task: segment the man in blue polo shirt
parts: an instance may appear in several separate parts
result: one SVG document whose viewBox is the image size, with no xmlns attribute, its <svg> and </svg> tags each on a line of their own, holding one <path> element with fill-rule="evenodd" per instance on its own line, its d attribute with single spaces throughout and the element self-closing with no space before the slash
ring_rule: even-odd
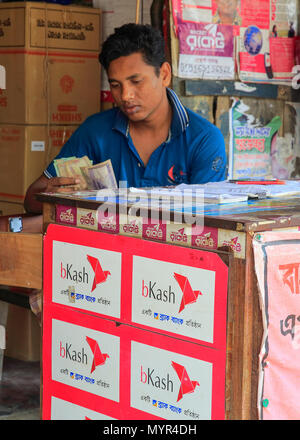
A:
<svg viewBox="0 0 300 440">
<path fill-rule="evenodd" d="M 226 156 L 223 136 L 218 128 L 205 119 L 183 106 L 174 92 L 169 87 L 171 80 L 171 67 L 165 59 L 163 39 L 158 31 L 147 25 L 128 24 L 119 28 L 104 42 L 99 59 L 107 74 L 116 108 L 90 116 L 76 131 L 64 146 L 56 158 L 76 156 L 81 157 L 87 155 L 95 165 L 110 158 L 117 182 L 126 182 L 127 186 L 141 187 L 175 185 L 182 183 L 202 183 L 225 180 Z M 32 213 L 40 213 L 42 209 L 41 203 L 36 200 L 34 196 L 37 192 L 68 192 L 73 190 L 73 185 L 79 182 L 75 178 L 57 177 L 52 161 L 41 177 L 29 187 L 25 200 L 25 210 Z"/>
</svg>

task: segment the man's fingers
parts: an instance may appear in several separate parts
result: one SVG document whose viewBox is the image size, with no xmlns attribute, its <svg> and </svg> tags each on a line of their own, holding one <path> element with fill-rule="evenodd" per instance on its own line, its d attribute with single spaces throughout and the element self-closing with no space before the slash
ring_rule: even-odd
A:
<svg viewBox="0 0 300 440">
<path fill-rule="evenodd" d="M 56 177 L 50 179 L 48 185 L 46 189 L 46 192 L 71 192 L 78 189 L 80 185 L 80 179 L 72 177 Z"/>
<path fill-rule="evenodd" d="M 80 183 L 80 179 L 72 177 L 56 177 L 52 179 L 51 180 L 51 185 L 53 186 L 57 186 L 74 185 Z"/>
</svg>

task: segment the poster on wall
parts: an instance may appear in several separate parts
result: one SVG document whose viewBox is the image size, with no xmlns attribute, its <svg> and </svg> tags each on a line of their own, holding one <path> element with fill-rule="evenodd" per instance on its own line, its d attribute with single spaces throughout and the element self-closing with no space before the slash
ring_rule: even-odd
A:
<svg viewBox="0 0 300 440">
<path fill-rule="evenodd" d="M 271 157 L 272 167 L 272 174 L 274 178 L 281 179 L 298 179 L 300 176 L 300 123 L 299 125 L 300 117 L 300 104 L 293 102 L 286 102 L 285 104 L 283 125 L 284 127 L 284 135 L 282 136 L 276 135 L 276 141 L 272 145 Z"/>
<path fill-rule="evenodd" d="M 272 150 L 276 144 L 276 140 L 277 134 L 282 122 L 280 116 L 276 116 L 268 123 L 263 125 L 258 121 L 250 108 L 241 100 L 234 100 L 230 112 L 230 140 L 229 163 L 229 178 L 238 180 L 245 179 L 253 179 L 272 178 L 272 163 L 271 158 Z"/>
<path fill-rule="evenodd" d="M 300 389 L 299 374 L 300 350 L 300 318 L 299 314 L 300 300 L 299 268 L 300 264 L 300 232 L 284 231 L 285 232 L 271 231 L 256 234 L 253 241 L 255 268 L 258 281 L 263 322 L 263 338 L 259 360 L 259 368 L 258 411 L 260 420 L 299 420 L 300 407 L 299 396 Z"/>
<path fill-rule="evenodd" d="M 294 74 L 293 70 L 296 60 L 297 37 L 296 33 L 297 25 L 297 0 L 172 0 L 173 21 L 179 44 L 178 76 L 184 78 L 221 79 L 238 79 L 248 82 L 271 82 L 287 84 L 291 82 Z"/>
<path fill-rule="evenodd" d="M 181 78 L 223 79 L 234 79 L 234 40 L 232 27 L 219 24 L 191 23 L 180 23 L 178 29 L 180 48 L 178 72 Z"/>
</svg>

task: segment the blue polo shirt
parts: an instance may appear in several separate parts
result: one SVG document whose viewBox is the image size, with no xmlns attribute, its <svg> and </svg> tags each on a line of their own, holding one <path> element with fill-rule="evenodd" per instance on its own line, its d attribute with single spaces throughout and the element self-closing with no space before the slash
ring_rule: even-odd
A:
<svg viewBox="0 0 300 440">
<path fill-rule="evenodd" d="M 140 187 L 178 185 L 182 183 L 191 184 L 225 180 L 226 156 L 223 136 L 217 127 L 204 118 L 182 105 L 174 91 L 167 89 L 169 101 L 173 109 L 172 120 L 168 138 L 152 154 L 146 167 L 142 161 L 133 143 L 129 133 L 127 117 L 117 108 L 95 114 L 89 117 L 85 121 L 73 134 L 65 144 L 55 159 L 74 156 L 81 157 L 86 155 L 96 164 L 111 159 L 117 183 L 127 181 L 127 186 Z M 52 161 L 44 173 L 49 178 L 57 175 Z"/>
</svg>

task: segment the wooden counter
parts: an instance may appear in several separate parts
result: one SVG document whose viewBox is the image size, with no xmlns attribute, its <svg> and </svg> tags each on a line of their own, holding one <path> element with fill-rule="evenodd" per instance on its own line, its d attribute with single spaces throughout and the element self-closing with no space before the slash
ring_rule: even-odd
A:
<svg viewBox="0 0 300 440">
<path fill-rule="evenodd" d="M 181 246 L 208 251 L 218 254 L 228 267 L 227 311 L 226 324 L 226 366 L 225 419 L 258 419 L 257 405 L 258 387 L 258 357 L 260 350 L 262 338 L 262 318 L 260 309 L 257 283 L 254 267 L 252 240 L 254 234 L 261 231 L 288 228 L 298 229 L 300 225 L 300 201 L 296 198 L 287 200 L 261 200 L 241 203 L 234 205 L 209 205 L 202 209 L 198 209 L 197 216 L 204 215 L 204 229 L 202 233 L 202 240 L 195 241 L 193 237 L 194 231 L 192 226 L 190 230 L 191 237 L 187 239 L 186 243 L 180 242 Z M 82 210 L 90 211 L 97 217 L 97 209 L 104 203 L 93 199 L 87 200 L 77 196 L 67 197 L 57 194 L 38 194 L 38 199 L 44 203 L 44 228 L 46 232 L 49 224 L 53 223 L 82 228 L 78 213 Z M 126 217 L 123 207 L 119 206 L 119 219 L 118 230 L 120 235 L 134 236 L 134 233 L 123 232 L 121 216 Z M 72 209 L 72 221 L 64 217 L 61 222 L 58 215 L 62 209 Z M 83 229 L 91 229 L 95 231 L 99 229 L 99 222 L 97 227 L 85 224 Z M 130 203 L 126 208 L 129 217 L 131 213 Z M 138 238 L 145 239 L 146 235 L 140 232 Z M 188 226 L 183 221 L 181 226 L 177 224 L 178 228 Z M 166 236 L 165 243 L 172 243 Z M 207 238 L 217 237 L 214 241 Z"/>
</svg>

